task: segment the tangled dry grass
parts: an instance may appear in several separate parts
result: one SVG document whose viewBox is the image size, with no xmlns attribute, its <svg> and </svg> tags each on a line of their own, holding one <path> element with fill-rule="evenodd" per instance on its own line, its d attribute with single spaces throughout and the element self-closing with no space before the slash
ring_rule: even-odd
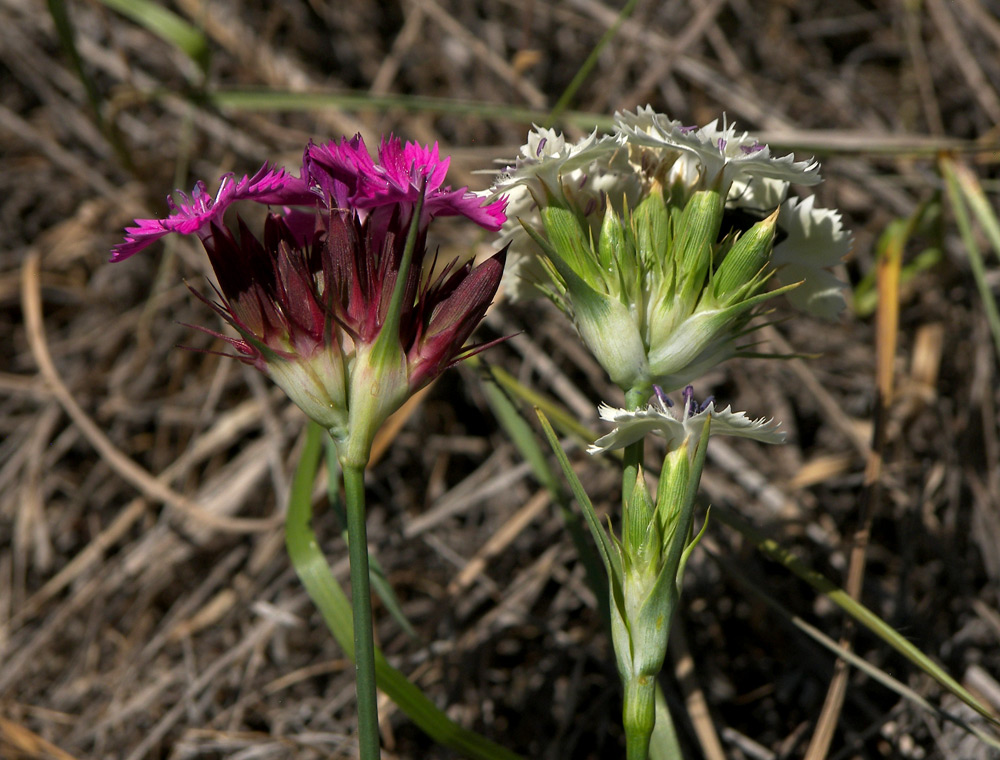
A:
<svg viewBox="0 0 1000 760">
<path fill-rule="evenodd" d="M 162 213 L 166 191 L 273 159 L 294 166 L 304 143 L 362 131 L 372 144 L 387 131 L 441 146 L 454 155 L 452 183 L 487 184 L 469 172 L 515 154 L 528 125 L 515 113 L 484 116 L 380 106 L 271 110 L 219 107 L 196 94 L 244 86 L 295 92 L 402 94 L 488 102 L 543 112 L 554 104 L 620 10 L 603 0 L 460 2 L 452 0 L 377 2 L 174 0 L 170 7 L 205 31 L 213 54 L 206 80 L 178 49 L 97 1 L 68 4 L 78 50 L 119 148 L 96 123 L 85 88 L 40 1 L 0 2 L 0 135 L 0 576 L 0 755 L 4 758 L 306 758 L 353 757 L 353 674 L 294 576 L 284 551 L 281 522 L 304 419 L 266 380 L 236 362 L 176 347 L 218 348 L 186 324 L 217 325 L 182 283 L 205 283 L 206 261 L 184 240 L 109 267 L 106 255 L 132 217 Z M 927 0 L 923 3 L 799 0 L 673 0 L 642 3 L 604 49 L 571 105 L 597 115 L 648 103 L 691 124 L 727 117 L 824 161 L 823 205 L 842 208 L 856 244 L 842 272 L 856 286 L 875 266 L 875 241 L 888 224 L 940 195 L 934 150 L 993 146 L 964 156 L 996 196 L 1000 114 L 1000 7 L 995 0 Z M 420 636 L 414 641 L 377 608 L 377 637 L 390 658 L 454 718 L 532 759 L 621 757 L 618 682 L 608 641 L 561 518 L 492 418 L 475 371 L 450 372 L 414 406 L 369 474 L 370 541 Z M 862 600 L 1000 712 L 1000 457 L 997 362 L 966 258 L 947 215 L 911 241 L 906 261 L 925 249 L 940 254 L 902 289 L 896 388 L 888 420 L 882 498 L 875 508 Z M 865 313 L 830 326 L 795 315 L 766 332 L 767 351 L 818 355 L 805 361 L 734 363 L 706 378 L 698 391 L 783 420 L 792 442 L 779 450 L 714 445 L 703 489 L 713 504 L 739 512 L 811 566 L 844 584 L 851 535 L 859 528 L 874 401 L 874 321 Z M 662 679 L 690 757 L 801 758 L 818 721 L 835 660 L 747 589 L 747 582 L 835 638 L 844 631 L 843 614 L 721 522 L 713 520 L 705 546 L 692 557 L 672 660 Z M 520 334 L 487 357 L 593 425 L 598 401 L 615 394 L 552 308 L 497 304 L 483 335 Z M 986 758 L 986 745 L 853 670 L 829 757 Z M 853 645 L 860 655 L 954 714 L 964 708 L 883 643 L 860 630 Z M 381 711 L 388 758 L 448 758 L 386 702 Z M 576 453 L 579 469 L 601 510 L 614 511 L 614 473 Z M 318 493 L 316 528 L 339 578 L 346 584 L 346 548 Z M 489 250 L 490 242 L 444 224 L 443 250 Z"/>
</svg>

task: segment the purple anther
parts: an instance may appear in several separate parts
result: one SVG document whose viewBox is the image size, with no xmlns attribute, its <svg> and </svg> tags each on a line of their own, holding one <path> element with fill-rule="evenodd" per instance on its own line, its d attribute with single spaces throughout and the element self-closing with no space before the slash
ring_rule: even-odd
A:
<svg viewBox="0 0 1000 760">
<path fill-rule="evenodd" d="M 699 413 L 705 411 L 714 401 L 714 395 L 710 395 L 702 402 L 698 410 Z"/>
<path fill-rule="evenodd" d="M 724 154 L 726 147 L 727 143 L 725 139 L 719 138 L 717 144 L 718 150 Z"/>
<path fill-rule="evenodd" d="M 698 126 L 694 125 L 690 126 L 682 126 L 677 129 L 682 134 L 687 134 L 694 131 L 698 129 Z"/>
<path fill-rule="evenodd" d="M 697 403 L 694 400 L 694 390 L 692 385 L 687 385 L 682 392 L 682 396 L 684 403 L 684 407 L 687 414 L 692 414 L 696 412 Z"/>
<path fill-rule="evenodd" d="M 536 157 L 540 157 L 544 147 L 547 142 L 547 138 L 542 137 L 540 140 L 536 149 Z"/>
<path fill-rule="evenodd" d="M 663 390 L 659 385 L 654 385 L 653 388 L 655 394 L 660 403 L 667 408 L 673 407 L 673 403 Z"/>
<path fill-rule="evenodd" d="M 590 216 L 597 208 L 598 203 L 596 199 L 590 197 L 584 211 L 584 216 Z"/>
<path fill-rule="evenodd" d="M 582 189 L 585 185 L 586 184 L 588 179 L 588 174 L 584 173 L 579 183 L 578 184 L 578 189 Z"/>
</svg>

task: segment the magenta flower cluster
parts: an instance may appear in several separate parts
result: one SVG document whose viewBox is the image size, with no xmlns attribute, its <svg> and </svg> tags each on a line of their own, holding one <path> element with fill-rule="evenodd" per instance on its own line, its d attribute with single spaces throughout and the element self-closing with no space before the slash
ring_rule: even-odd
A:
<svg viewBox="0 0 1000 760">
<path fill-rule="evenodd" d="M 380 142 L 378 163 L 372 159 L 361 136 L 320 145 L 310 144 L 304 153 L 301 177 L 295 177 L 286 170 L 265 163 L 256 174 L 237 180 L 232 173 L 222 176 L 216 196 L 210 195 L 204 182 L 198 181 L 190 196 L 178 190 L 179 203 L 168 195 L 167 202 L 171 212 L 166 219 L 137 219 L 135 226 L 125 228 L 125 241 L 112 249 L 111 262 L 123 261 L 169 233 L 198 234 L 203 240 L 208 237 L 212 223 L 220 224 L 228 207 L 238 201 L 250 201 L 271 206 L 284 207 L 286 217 L 292 207 L 310 206 L 317 210 L 355 211 L 363 222 L 373 209 L 398 206 L 405 223 L 425 183 L 425 200 L 421 223 L 422 228 L 435 216 L 464 216 L 487 230 L 498 231 L 506 219 L 504 198 L 484 204 L 482 198 L 464 188 L 453 190 L 443 184 L 450 162 L 448 157 L 440 158 L 437 144 L 427 147 L 390 136 Z M 292 219 L 299 222 L 305 221 L 293 214 Z"/>
<path fill-rule="evenodd" d="M 203 243 L 218 280 L 220 303 L 205 299 L 239 334 L 237 338 L 206 330 L 231 344 L 236 357 L 268 374 L 305 411 L 341 439 L 363 438 L 355 447 L 362 452 L 379 424 L 409 396 L 452 364 L 484 347 L 463 348 L 493 299 L 501 279 L 506 249 L 476 267 L 451 262 L 433 279 L 424 270 L 428 226 L 436 216 L 462 216 L 493 232 L 506 221 L 504 197 L 487 202 L 465 188 L 454 190 L 443 184 L 450 160 L 439 156 L 437 145 L 426 147 L 391 137 L 380 142 L 378 160 L 372 160 L 360 135 L 306 148 L 300 177 L 266 164 L 253 176 L 224 175 L 214 197 L 200 181 L 189 196 L 178 192 L 179 201 L 168 199 L 171 212 L 165 219 L 140 219 L 126 229 L 125 241 L 112 249 L 112 261 L 122 261 L 169 233 L 196 234 Z M 240 218 L 225 220 L 226 209 L 243 200 L 271 207 L 259 236 Z M 399 332 L 389 337 L 392 350 L 372 350 L 388 323 Z M 405 269 L 398 315 L 388 315 L 397 281 Z M 417 224 L 409 269 L 403 265 L 408 235 Z"/>
</svg>

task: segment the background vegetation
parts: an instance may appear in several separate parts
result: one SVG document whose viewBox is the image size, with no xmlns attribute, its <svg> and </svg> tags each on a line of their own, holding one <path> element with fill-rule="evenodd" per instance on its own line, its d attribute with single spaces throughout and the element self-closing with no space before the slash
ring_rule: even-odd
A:
<svg viewBox="0 0 1000 760">
<path fill-rule="evenodd" d="M 106 255 L 132 217 L 164 214 L 165 193 L 229 171 L 252 172 L 267 158 L 296 167 L 304 144 L 362 132 L 371 147 L 384 132 L 441 145 L 453 157 L 451 183 L 484 188 L 491 178 L 470 173 L 516 154 L 531 121 L 544 121 L 622 9 L 603 0 L 458 2 L 179 0 L 153 9 L 127 0 L 0 0 L 0 704 L 0 756 L 7 758 L 288 758 L 353 757 L 353 672 L 301 589 L 285 554 L 281 522 L 304 425 L 304 416 L 255 371 L 210 353 L 219 343 L 187 325 L 219 326 L 183 283 L 204 289 L 208 266 L 198 246 L 179 240 L 110 267 Z M 993 708 L 1000 711 L 1000 458 L 997 357 L 980 294 L 999 287 L 997 260 L 986 256 L 981 291 L 944 194 L 937 157 L 949 151 L 983 183 L 988 204 L 996 208 L 1000 107 L 1000 6 L 996 1 L 641 0 L 594 61 L 556 125 L 577 137 L 611 112 L 649 103 L 686 123 L 704 123 L 724 114 L 784 151 L 822 158 L 821 205 L 841 208 L 856 243 L 841 272 L 857 295 L 857 309 L 832 326 L 794 314 L 765 331 L 761 351 L 816 355 L 808 360 L 733 362 L 704 380 L 696 392 L 784 421 L 791 443 L 778 449 L 713 441 L 702 491 L 713 504 L 739 513 L 809 566 L 845 585 L 852 534 L 871 525 L 862 600 Z M 533 759 L 621 757 L 620 704 L 611 648 L 560 513 L 499 427 L 487 403 L 480 369 L 450 372 L 408 409 L 369 476 L 369 540 L 417 633 L 413 639 L 380 607 L 375 634 L 389 657 L 456 720 Z M 843 613 L 721 521 L 716 519 L 689 565 L 684 606 L 663 684 L 690 757 L 801 758 L 813 733 L 834 671 L 834 658 L 747 587 L 749 583 L 834 638 L 846 633 Z M 518 335 L 483 358 L 560 403 L 594 429 L 598 400 L 621 402 L 562 317 L 544 304 L 512 305 L 499 301 L 481 336 Z M 964 731 L 853 670 L 828 757 L 986 758 L 991 751 Z M 880 240 L 902 254 L 898 346 L 882 349 L 896 375 L 885 414 L 881 490 L 864 486 L 877 404 L 873 274 Z M 972 713 L 869 632 L 853 635 L 857 653 L 954 715 Z M 450 758 L 388 704 L 381 706 L 386 757 Z M 578 470 L 599 509 L 615 514 L 615 472 L 576 451 Z M 314 525 L 339 579 L 346 583 L 346 548 L 320 488 Z M 446 253 L 490 252 L 491 240 L 443 222 L 437 242 Z"/>
</svg>

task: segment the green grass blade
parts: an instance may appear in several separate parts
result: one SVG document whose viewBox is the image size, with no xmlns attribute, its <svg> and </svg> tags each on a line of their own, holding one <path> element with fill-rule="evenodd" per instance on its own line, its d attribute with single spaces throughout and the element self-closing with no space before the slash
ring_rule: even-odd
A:
<svg viewBox="0 0 1000 760">
<path fill-rule="evenodd" d="M 963 243 L 967 252 L 972 271 L 994 341 L 997 353 L 1000 357 L 1000 312 L 988 282 L 984 262 L 974 235 L 972 224 L 965 201 L 966 197 L 958 175 L 958 167 L 951 159 L 942 159 L 939 164 L 945 180 L 947 191 Z"/>
<path fill-rule="evenodd" d="M 449 98 L 398 94 L 373 94 L 366 92 L 302 92 L 256 88 L 223 88 L 208 93 L 204 96 L 217 107 L 262 111 L 307 111 L 332 108 L 344 111 L 368 111 L 383 112 L 389 110 L 477 117 L 482 119 L 524 123 L 541 123 L 548 118 L 548 111 L 494 102 L 459 100 Z M 614 122 L 610 116 L 573 111 L 562 113 L 560 124 L 570 123 L 582 129 L 612 129 Z"/>
<path fill-rule="evenodd" d="M 620 578 L 622 573 L 620 557 L 602 525 L 586 492 L 574 471 L 555 433 L 544 412 L 536 407 L 536 412 L 542 425 L 546 437 L 578 502 L 583 510 L 586 521 L 599 550 L 609 577 Z"/>
<path fill-rule="evenodd" d="M 910 217 L 894 219 L 885 227 L 876 244 L 876 259 L 881 260 L 892 248 L 903 252 L 913 235 L 924 233 L 935 234 L 941 218 L 941 203 L 936 197 L 919 205 Z M 879 296 L 876 288 L 877 268 L 872 268 L 855 288 L 853 295 L 853 310 L 857 316 L 864 318 L 873 314 L 876 310 Z M 942 249 L 935 244 L 918 253 L 902 266 L 899 281 L 901 287 L 910 282 L 920 274 L 936 266 L 943 257 Z"/>
<path fill-rule="evenodd" d="M 601 565 L 601 561 L 595 552 L 593 546 L 587 539 L 578 515 L 570 506 L 568 496 L 551 467 L 532 429 L 504 390 L 493 380 L 491 368 L 487 368 L 487 377 L 482 387 L 492 411 L 510 439 L 531 468 L 537 480 L 546 488 L 557 507 L 585 570 L 588 583 L 597 600 L 602 615 L 608 620 L 608 591 L 607 580 Z"/>
<path fill-rule="evenodd" d="M 61 45 L 69 59 L 73 69 L 83 86 L 96 124 L 101 134 L 115 152 L 123 167 L 130 171 L 134 171 L 134 163 L 125 140 L 114 122 L 105 119 L 105 102 L 94 80 L 89 74 L 75 43 L 75 31 L 64 0 L 47 0 L 48 8 Z"/>
<path fill-rule="evenodd" d="M 963 164 L 951 163 L 951 168 L 964 195 L 966 201 L 976 217 L 983 232 L 993 249 L 996 256 L 1000 259 L 1000 221 L 991 206 L 979 182 L 971 170 Z"/>
<path fill-rule="evenodd" d="M 546 126 L 551 126 L 563 113 L 596 64 L 600 53 L 607 44 L 613 39 L 624 20 L 630 16 L 638 3 L 638 0 L 629 0 L 619 13 L 615 21 L 602 36 L 560 97 L 545 121 Z"/>
<path fill-rule="evenodd" d="M 547 417 L 551 419 L 554 426 L 565 433 L 573 436 L 579 440 L 588 443 L 592 443 L 596 437 L 590 430 L 564 408 L 543 395 L 523 385 L 502 368 L 491 366 L 490 370 L 491 378 L 502 388 L 512 396 L 531 406 L 541 409 Z M 476 357 L 471 357 L 467 362 L 473 362 Z"/>
<path fill-rule="evenodd" d="M 712 550 L 708 550 L 710 555 L 720 564 L 739 585 L 758 598 L 797 628 L 832 653 L 868 675 L 889 689 L 923 709 L 951 721 L 995 748 L 1000 748 L 1000 741 L 958 717 L 936 707 L 919 694 L 884 671 L 878 668 L 850 650 L 841 646 L 834 640 L 798 616 L 794 614 L 778 601 L 753 584 L 736 565 Z"/>
<path fill-rule="evenodd" d="M 419 640 L 419 636 L 406 617 L 398 598 L 388 581 L 377 559 L 369 551 L 370 581 L 372 587 L 389 613 L 406 634 L 413 640 Z M 336 448 L 331 439 L 326 439 L 326 463 L 328 474 L 328 501 L 341 529 L 341 536 L 346 544 L 349 540 L 347 528 L 347 516 L 340 492 L 340 464 L 337 457 Z"/>
<path fill-rule="evenodd" d="M 202 71 L 207 70 L 211 51 L 206 36 L 198 29 L 167 8 L 151 0 L 99 0 L 106 6 L 128 18 L 179 49 L 195 62 Z"/>
<path fill-rule="evenodd" d="M 762 553 L 783 566 L 829 599 L 862 625 L 888 644 L 935 680 L 942 686 L 994 724 L 1000 726 L 1000 722 L 969 692 L 942 668 L 869 609 L 855 600 L 823 575 L 807 567 L 789 551 L 765 536 L 731 510 L 716 506 L 714 512 L 717 518 L 755 544 Z"/>
<path fill-rule="evenodd" d="M 54 24 L 60 44 L 68 57 L 77 76 L 83 85 L 99 128 L 103 131 L 103 102 L 95 83 L 87 71 L 75 43 L 75 35 L 72 23 L 67 9 L 63 0 L 47 0 L 48 8 Z"/>
<path fill-rule="evenodd" d="M 347 656 L 353 659 L 354 655 L 352 608 L 347 596 L 332 574 L 310 524 L 312 516 L 311 493 L 320 462 L 324 432 L 317 424 L 310 422 L 306 435 L 306 442 L 293 480 L 286 524 L 286 544 L 291 561 L 308 594 L 316 605 L 329 629 Z M 473 760 L 522 760 L 518 755 L 455 723 L 433 704 L 420 689 L 387 662 L 380 650 L 376 648 L 376 677 L 379 688 L 416 724 L 435 741 Z"/>
</svg>

